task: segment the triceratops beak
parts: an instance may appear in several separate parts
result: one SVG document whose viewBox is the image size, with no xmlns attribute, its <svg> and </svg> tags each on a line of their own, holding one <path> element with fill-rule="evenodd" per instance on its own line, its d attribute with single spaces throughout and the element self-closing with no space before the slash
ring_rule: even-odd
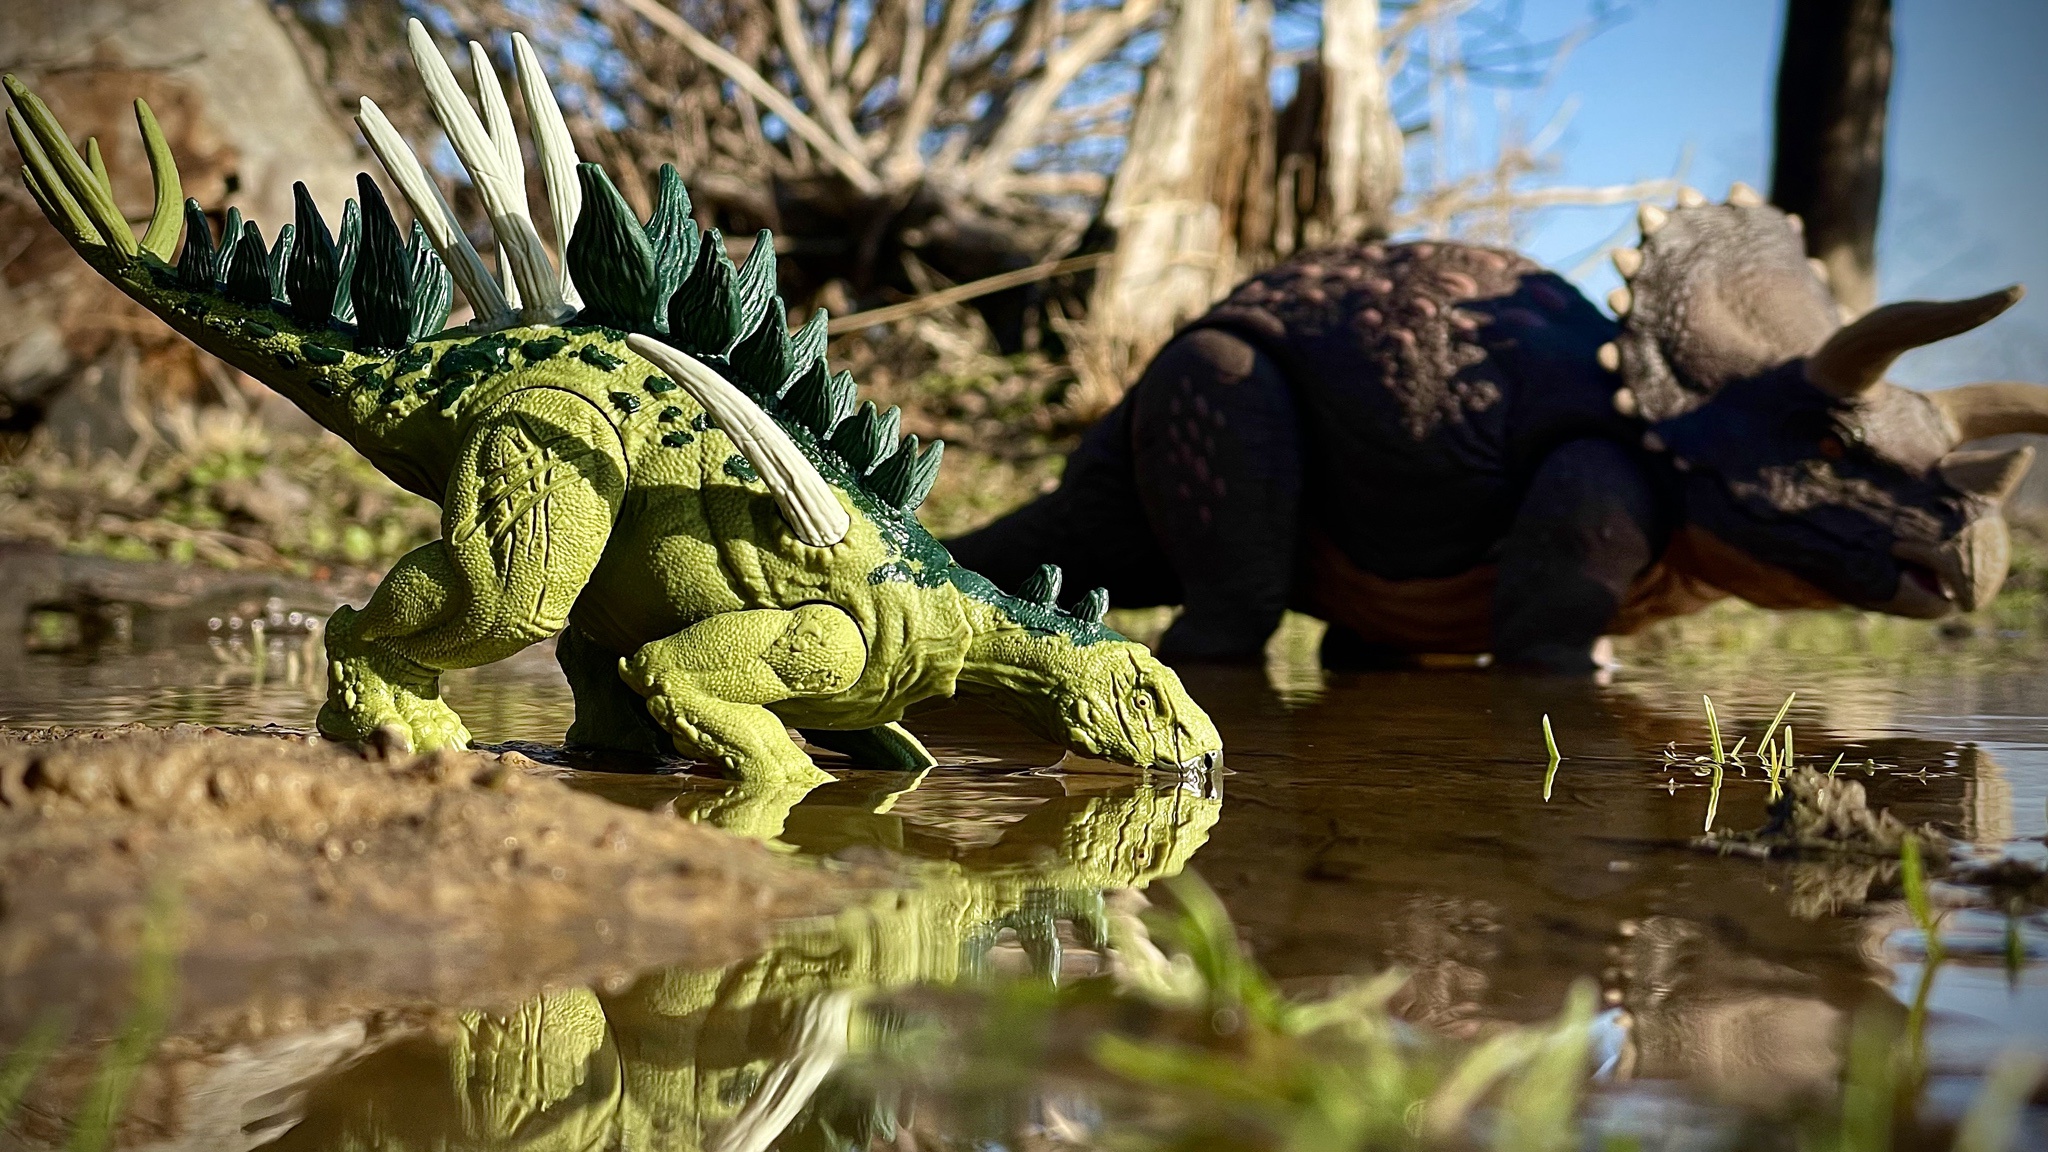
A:
<svg viewBox="0 0 2048 1152">
<path fill-rule="evenodd" d="M 1989 603 L 1997 594 L 2007 573 L 2010 559 L 2010 538 L 2007 524 L 2001 515 L 1988 514 L 1972 522 L 1942 547 L 1940 572 L 1943 581 L 1962 611 L 1969 612 Z"/>
<path fill-rule="evenodd" d="M 1955 608 L 1968 613 L 1990 602 L 2001 588 L 2010 560 L 2010 536 L 2005 520 L 1994 511 L 1969 523 L 1957 535 L 1943 543 L 1901 540 L 1892 547 L 1893 555 L 1927 572 L 1939 583 L 1939 591 L 1924 586 L 1929 581 L 1910 570 L 1902 574 L 1898 596 L 1883 609 L 1894 614 L 1931 618 L 1940 616 Z"/>
</svg>

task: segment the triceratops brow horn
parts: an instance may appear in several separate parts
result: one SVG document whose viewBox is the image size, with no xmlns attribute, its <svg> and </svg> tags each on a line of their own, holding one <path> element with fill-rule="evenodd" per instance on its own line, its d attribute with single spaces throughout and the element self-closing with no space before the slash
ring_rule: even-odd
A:
<svg viewBox="0 0 2048 1152">
<path fill-rule="evenodd" d="M 1971 330 L 2002 314 L 2024 295 L 2023 287 L 2015 285 L 1979 297 L 1956 301 L 1906 301 L 1879 307 L 1836 331 L 1806 362 L 1805 373 L 1809 382 L 1840 399 L 1853 399 L 1877 383 L 1897 357 L 1912 349 Z"/>
<path fill-rule="evenodd" d="M 2014 382 L 1989 382 L 1962 386 L 1928 393 L 1928 397 L 1956 428 L 1958 444 L 1999 435 L 2025 432 L 2048 433 L 2048 385 Z"/>
</svg>

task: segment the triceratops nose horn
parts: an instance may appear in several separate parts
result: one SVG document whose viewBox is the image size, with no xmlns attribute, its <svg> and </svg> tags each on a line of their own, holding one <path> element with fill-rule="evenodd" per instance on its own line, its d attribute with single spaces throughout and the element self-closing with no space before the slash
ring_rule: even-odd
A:
<svg viewBox="0 0 2048 1152">
<path fill-rule="evenodd" d="M 2022 286 L 2014 285 L 1979 297 L 1957 301 L 1905 301 L 1877 308 L 1835 332 L 1820 349 L 1809 355 L 1805 370 L 1808 382 L 1841 399 L 1853 399 L 1877 383 L 1894 360 L 1906 351 L 1974 329 L 2007 310 L 2025 294 Z"/>
</svg>

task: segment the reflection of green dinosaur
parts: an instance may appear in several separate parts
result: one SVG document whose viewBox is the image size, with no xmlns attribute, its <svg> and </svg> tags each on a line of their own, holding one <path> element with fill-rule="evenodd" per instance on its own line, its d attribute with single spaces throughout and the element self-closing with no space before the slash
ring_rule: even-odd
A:
<svg viewBox="0 0 2048 1152">
<path fill-rule="evenodd" d="M 304 188 L 273 246 L 234 214 L 218 248 L 196 201 L 183 202 L 174 161 L 145 104 L 136 107 L 156 180 L 156 212 L 139 242 L 117 208 L 96 144 L 82 158 L 42 102 L 9 76 L 10 121 L 32 197 L 88 264 L 191 340 L 283 393 L 402 486 L 443 504 L 443 537 L 403 557 L 363 609 L 339 608 L 326 629 L 331 683 L 320 732 L 355 741 L 387 729 L 418 749 L 467 745 L 470 734 L 439 692 L 441 672 L 500 660 L 560 631 L 559 655 L 577 700 L 572 741 L 640 751 L 668 744 L 746 779 L 822 781 L 784 725 L 871 768 L 928 767 L 932 758 L 898 723 L 910 705 L 973 691 L 1073 752 L 1146 767 L 1215 757 L 1221 740 L 1171 670 L 1102 624 L 1108 597 L 1097 589 L 1061 609 L 1059 570 L 1044 567 L 1013 596 L 955 564 L 914 515 L 936 477 L 941 447 L 898 436 L 899 412 L 857 403 L 853 378 L 827 369 L 823 310 L 792 337 L 776 287 L 774 243 L 765 231 L 736 270 L 717 231 L 700 236 L 679 177 L 664 167 L 657 209 L 643 226 L 597 164 L 580 164 L 537 57 L 514 35 L 518 72 L 564 263 L 555 267 L 529 214 L 519 141 L 497 76 L 475 48 L 481 120 L 417 20 L 410 41 L 433 107 L 486 206 L 510 275 L 507 289 L 491 276 L 409 146 L 367 99 L 359 122 L 413 211 L 410 245 L 367 174 L 334 237 Z M 454 285 L 477 318 L 444 332 Z"/>
<path fill-rule="evenodd" d="M 869 1136 L 891 1123 L 894 1109 L 831 1073 L 842 1055 L 887 1043 L 888 1022 L 854 1011 L 864 994 L 919 984 L 942 984 L 976 974 L 1002 930 L 1013 929 L 1037 973 L 1057 973 L 1062 919 L 1085 946 L 1105 947 L 1104 889 L 1139 887 L 1180 872 L 1217 818 L 1221 802 L 1201 788 L 1117 781 L 1104 791 L 1051 799 L 1009 829 L 1000 841 L 950 861 L 919 864 L 913 886 L 885 891 L 833 918 L 792 926 L 764 954 L 719 970 L 668 969 L 647 974 L 616 995 L 582 989 L 535 998 L 505 1016 L 467 1013 L 447 1035 L 415 1037 L 383 1050 L 312 1092 L 305 1117 L 273 1149 L 515 1149 L 531 1152 L 577 1149 L 760 1148 L 768 1147 L 866 1148 Z M 888 815 L 835 809 L 836 818 L 811 820 L 798 786 L 776 795 L 762 788 L 740 788 L 698 808 L 698 815 L 766 830 L 783 828 L 806 848 L 893 839 Z"/>
</svg>

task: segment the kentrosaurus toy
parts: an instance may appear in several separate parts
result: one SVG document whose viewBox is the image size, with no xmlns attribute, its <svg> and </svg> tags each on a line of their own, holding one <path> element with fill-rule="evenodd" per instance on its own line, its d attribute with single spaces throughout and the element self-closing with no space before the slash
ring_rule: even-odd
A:
<svg viewBox="0 0 2048 1152">
<path fill-rule="evenodd" d="M 917 702 L 973 691 L 1072 752 L 1149 768 L 1216 759 L 1221 740 L 1171 671 L 1102 623 L 1108 599 L 1099 589 L 1062 610 L 1058 569 L 1043 568 L 1019 597 L 958 566 L 913 515 L 937 475 L 941 446 L 898 435 L 899 412 L 856 403 L 854 380 L 825 367 L 825 313 L 789 335 L 767 231 L 736 270 L 717 231 L 700 235 L 676 170 L 663 167 L 657 209 L 643 227 L 597 164 L 580 164 L 543 70 L 524 37 L 514 36 L 516 70 L 564 259 L 557 270 L 529 218 L 520 148 L 501 86 L 481 46 L 471 43 L 481 119 L 417 20 L 410 45 L 438 117 L 490 214 L 508 279 L 500 288 L 406 142 L 367 98 L 357 121 L 414 214 L 409 242 L 367 174 L 334 236 L 301 184 L 295 220 L 270 243 L 232 211 L 218 243 L 195 202 L 184 201 L 170 152 L 146 104 L 135 102 L 155 181 L 156 211 L 139 243 L 115 205 L 95 141 L 81 157 L 43 103 L 10 76 L 8 119 L 31 195 L 92 267 L 196 343 L 277 390 L 354 446 L 395 482 L 443 506 L 443 537 L 403 557 L 363 609 L 338 608 L 327 628 L 331 688 L 317 725 L 329 737 L 358 740 L 390 727 L 418 749 L 465 745 L 470 735 L 438 691 L 441 671 L 492 663 L 559 632 L 558 655 L 576 698 L 571 743 L 641 751 L 673 747 L 744 778 L 822 779 L 784 725 L 866 767 L 923 767 L 932 757 L 896 722 Z M 453 287 L 461 290 L 477 318 L 444 332 Z"/>
</svg>

